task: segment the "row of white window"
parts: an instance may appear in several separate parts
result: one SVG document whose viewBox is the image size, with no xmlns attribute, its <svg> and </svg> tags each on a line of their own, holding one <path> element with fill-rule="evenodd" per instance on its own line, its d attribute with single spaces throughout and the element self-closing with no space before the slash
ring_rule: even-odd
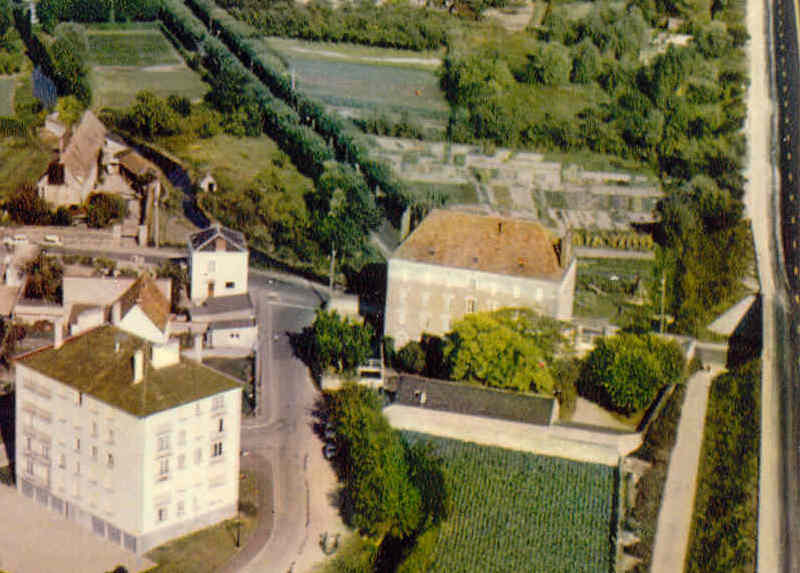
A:
<svg viewBox="0 0 800 573">
<path fill-rule="evenodd" d="M 165 456 L 158 459 L 158 466 L 157 481 L 165 481 L 169 479 L 170 473 L 170 456 Z M 211 460 L 222 458 L 223 454 L 223 441 L 217 441 L 212 444 L 210 455 Z M 203 461 L 203 457 L 202 448 L 196 448 L 194 455 L 194 459 L 195 465 L 200 465 Z M 186 457 L 184 453 L 177 456 L 177 469 L 182 470 L 186 468 Z"/>
</svg>

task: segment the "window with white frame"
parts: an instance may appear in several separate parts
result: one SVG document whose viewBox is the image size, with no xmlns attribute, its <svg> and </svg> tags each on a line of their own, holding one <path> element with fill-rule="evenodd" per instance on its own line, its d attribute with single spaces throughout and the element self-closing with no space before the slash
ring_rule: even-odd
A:
<svg viewBox="0 0 800 573">
<path fill-rule="evenodd" d="M 113 444 L 114 442 L 114 429 L 112 428 L 108 428 L 107 435 L 107 442 Z"/>
<path fill-rule="evenodd" d="M 26 436 L 25 439 L 25 450 L 28 452 L 32 451 L 32 439 L 30 436 Z"/>
<path fill-rule="evenodd" d="M 195 452 L 195 464 L 199 464 L 198 465 L 202 463 L 202 450 L 201 448 L 197 448 Z"/>
<path fill-rule="evenodd" d="M 41 447 L 41 453 L 44 458 L 49 459 L 49 445 L 47 444 L 42 444 Z"/>
<path fill-rule="evenodd" d="M 91 449 L 92 458 L 96 461 L 98 457 L 98 447 L 93 445 Z"/>
<path fill-rule="evenodd" d="M 170 445 L 169 434 L 160 434 L 158 437 L 157 452 L 161 452 L 169 450 Z"/>
<path fill-rule="evenodd" d="M 185 445 L 186 441 L 186 430 L 180 430 L 178 433 L 178 445 L 181 446 Z"/>
<path fill-rule="evenodd" d="M 34 463 L 32 459 L 27 457 L 26 462 L 26 472 L 29 476 L 34 474 Z"/>
<path fill-rule="evenodd" d="M 218 395 L 213 397 L 212 402 L 212 409 L 216 411 L 216 410 L 220 410 L 224 408 L 224 395 Z"/>
<path fill-rule="evenodd" d="M 114 458 L 113 453 L 108 452 L 107 455 L 106 464 L 109 469 L 113 469 L 114 467 Z"/>
<path fill-rule="evenodd" d="M 207 272 L 210 273 L 214 273 L 216 269 L 214 260 L 209 260 L 207 266 Z"/>
<path fill-rule="evenodd" d="M 223 452 L 223 443 L 220 441 L 213 443 L 212 450 L 212 457 L 216 458 L 222 456 Z"/>
<path fill-rule="evenodd" d="M 169 479 L 169 458 L 164 457 L 159 459 L 158 481 L 163 481 Z"/>
<path fill-rule="evenodd" d="M 168 517 L 167 508 L 165 507 L 159 507 L 157 510 L 157 520 L 158 522 L 162 522 L 166 521 Z"/>
<path fill-rule="evenodd" d="M 180 518 L 184 516 L 185 512 L 185 505 L 183 500 L 181 500 L 177 502 L 177 517 Z"/>
<path fill-rule="evenodd" d="M 61 453 L 60 455 L 59 453 L 59 461 L 58 466 L 63 469 L 66 468 L 66 459 L 65 454 Z"/>
<path fill-rule="evenodd" d="M 76 452 L 80 452 L 81 448 L 81 442 L 79 437 L 75 437 L 74 440 L 74 449 Z"/>
<path fill-rule="evenodd" d="M 184 454 L 180 454 L 177 459 L 177 461 L 178 469 L 181 470 L 185 468 L 185 456 Z"/>
<path fill-rule="evenodd" d="M 223 418 L 219 418 L 218 423 L 218 432 L 223 432 L 224 430 L 224 420 Z"/>
<path fill-rule="evenodd" d="M 92 421 L 92 434 L 90 434 L 94 437 L 97 437 L 98 435 L 98 425 L 96 421 Z"/>
<path fill-rule="evenodd" d="M 466 301 L 466 312 L 467 314 L 474 313 L 476 309 L 476 300 L 473 298 L 467 298 Z"/>
</svg>

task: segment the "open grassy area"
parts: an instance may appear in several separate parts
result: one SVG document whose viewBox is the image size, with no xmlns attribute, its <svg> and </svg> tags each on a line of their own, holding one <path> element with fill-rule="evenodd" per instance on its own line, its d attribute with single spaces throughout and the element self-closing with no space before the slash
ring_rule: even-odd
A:
<svg viewBox="0 0 800 573">
<path fill-rule="evenodd" d="M 238 550 L 235 544 L 237 533 L 236 519 L 232 519 L 177 539 L 151 550 L 146 556 L 157 563 L 157 566 L 149 570 L 150 573 L 177 573 L 181 572 L 210 573 L 219 570 Z M 240 509 L 242 547 L 257 521 L 257 502 L 259 494 L 255 479 L 249 473 L 244 472 L 240 481 L 239 505 Z"/>
<path fill-rule="evenodd" d="M 424 534 L 398 571 L 496 572 L 607 572 L 611 570 L 613 550 L 610 542 L 614 508 L 615 468 L 483 446 L 404 431 L 408 440 L 427 440 L 443 458 L 445 476 L 452 503 L 451 515 L 439 527 Z"/>
<path fill-rule="evenodd" d="M 436 183 L 420 181 L 407 181 L 406 184 L 410 194 L 423 197 L 433 192 L 442 193 L 447 197 L 447 204 L 475 204 L 480 202 L 474 185 L 470 183 Z"/>
<path fill-rule="evenodd" d="M 128 66 L 147 66 L 175 64 L 181 64 L 181 58 L 169 42 L 158 29 L 145 29 L 130 30 L 93 30 L 88 33 L 89 49 L 89 57 L 92 64 L 97 65 Z"/>
<path fill-rule="evenodd" d="M 52 151 L 36 140 L 28 140 L 20 138 L 0 138 L 0 200 L 4 200 L 12 192 L 25 183 L 35 185 L 39 178 L 44 172 L 52 157 Z"/>
<path fill-rule="evenodd" d="M 235 137 L 223 134 L 207 139 L 198 140 L 188 144 L 167 144 L 168 148 L 189 167 L 191 175 L 199 179 L 207 172 L 211 172 L 222 190 L 242 191 L 248 187 L 256 176 L 275 160 L 283 163 L 283 170 L 289 173 L 295 184 L 293 188 L 302 194 L 311 189 L 312 182 L 301 175 L 290 161 L 280 150 L 275 142 L 265 135 L 254 137 Z"/>
<path fill-rule="evenodd" d="M 575 316 L 586 318 L 605 318 L 615 322 L 623 321 L 634 309 L 630 304 L 630 298 L 644 295 L 647 288 L 651 288 L 652 272 L 654 261 L 634 259 L 580 259 L 578 263 L 573 311 Z"/>
<path fill-rule="evenodd" d="M 183 64 L 158 69 L 94 67 L 91 71 L 91 80 L 93 92 L 93 107 L 100 109 L 104 107 L 126 108 L 133 102 L 136 93 L 141 90 L 148 90 L 163 98 L 171 94 L 187 97 L 192 100 L 201 99 L 209 90 L 208 85 L 204 83 L 199 75 Z"/>
<path fill-rule="evenodd" d="M 14 116 L 13 100 L 13 96 L 15 88 L 15 79 L 12 77 L 0 77 L 0 116 Z"/>
<path fill-rule="evenodd" d="M 302 57 L 324 60 L 337 61 L 346 61 L 354 63 L 364 63 L 368 62 L 377 65 L 413 68 L 425 70 L 434 70 L 440 65 L 439 59 L 444 56 L 443 50 L 435 51 L 414 51 L 398 49 L 367 46 L 347 43 L 313 42 L 301 40 L 275 37 L 267 37 L 262 40 L 264 44 L 273 50 L 285 55 L 297 58 Z"/>
</svg>

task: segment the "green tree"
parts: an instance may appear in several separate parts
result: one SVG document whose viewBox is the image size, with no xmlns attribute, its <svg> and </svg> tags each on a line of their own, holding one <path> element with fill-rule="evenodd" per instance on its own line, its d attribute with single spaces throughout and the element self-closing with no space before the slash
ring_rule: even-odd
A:
<svg viewBox="0 0 800 573">
<path fill-rule="evenodd" d="M 172 312 L 178 312 L 180 309 L 180 302 L 184 293 L 188 295 L 189 277 L 187 269 L 176 263 L 171 261 L 164 261 L 156 270 L 156 276 L 159 278 L 167 278 L 171 279 L 171 308 Z"/>
<path fill-rule="evenodd" d="M 596 79 L 601 69 L 601 59 L 600 52 L 590 39 L 586 38 L 573 48 L 573 57 L 570 78 L 572 82 L 583 84 L 590 83 Z"/>
<path fill-rule="evenodd" d="M 553 392 L 553 380 L 547 365 L 548 344 L 531 336 L 525 320 L 514 316 L 512 310 L 510 315 L 491 313 L 471 313 L 455 323 L 451 332 L 446 335 L 445 358 L 451 379 L 476 381 L 489 386 L 527 391 Z"/>
<path fill-rule="evenodd" d="M 28 262 L 24 268 L 27 278 L 24 296 L 27 298 L 42 299 L 46 301 L 60 304 L 62 300 L 62 290 L 63 268 L 57 258 L 40 253 L 37 257 Z"/>
<path fill-rule="evenodd" d="M 682 352 L 677 342 L 664 340 L 653 335 L 638 335 L 631 333 L 622 333 L 612 337 L 600 338 L 585 361 L 581 377 L 581 385 L 586 392 L 612 408 L 627 414 L 637 411 L 649 404 L 661 387 L 679 382 L 683 374 L 685 366 Z"/>
<path fill-rule="evenodd" d="M 396 359 L 399 367 L 403 370 L 410 373 L 417 374 L 422 373 L 426 365 L 426 354 L 421 345 L 418 341 L 409 341 L 397 354 Z"/>
<path fill-rule="evenodd" d="M 372 328 L 368 325 L 362 325 L 354 322 L 348 318 L 343 318 L 335 311 L 318 310 L 314 322 L 311 327 L 313 351 L 312 355 L 322 370 L 331 370 L 337 373 L 352 373 L 369 358 L 372 335 Z"/>
<path fill-rule="evenodd" d="M 102 228 L 106 227 L 115 221 L 122 219 L 125 215 L 125 204 L 122 198 L 116 195 L 105 193 L 92 193 L 88 198 L 86 208 L 89 226 L 95 228 Z"/>
<path fill-rule="evenodd" d="M 560 44 L 550 43 L 538 43 L 528 56 L 528 62 L 522 77 L 523 81 L 533 84 L 550 86 L 568 84 L 572 62 L 570 58 L 568 48 Z"/>
<path fill-rule="evenodd" d="M 5 209 L 7 210 L 12 221 L 27 225 L 40 225 L 49 224 L 50 220 L 50 213 L 48 205 L 39 195 L 35 187 L 31 185 L 24 185 L 13 193 L 11 197 L 5 202 Z"/>
<path fill-rule="evenodd" d="M 14 24 L 12 6 L 10 0 L 0 0 L 0 37 L 1 39 Z"/>
<path fill-rule="evenodd" d="M 180 124 L 175 112 L 165 101 L 149 91 L 143 90 L 136 93 L 134 104 L 128 110 L 127 119 L 133 131 L 146 137 L 162 135 L 171 135 L 180 132 Z"/>
<path fill-rule="evenodd" d="M 59 120 L 69 128 L 78 123 L 83 114 L 86 106 L 73 95 L 70 95 L 59 98 L 56 106 L 56 110 L 59 115 Z"/>
</svg>

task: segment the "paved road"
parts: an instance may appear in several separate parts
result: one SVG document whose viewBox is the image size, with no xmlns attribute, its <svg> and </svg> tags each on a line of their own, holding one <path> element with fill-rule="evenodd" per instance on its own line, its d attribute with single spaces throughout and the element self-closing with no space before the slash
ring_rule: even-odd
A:
<svg viewBox="0 0 800 573">
<path fill-rule="evenodd" d="M 701 448 L 703 440 L 706 411 L 712 378 L 719 372 L 719 368 L 712 368 L 711 372 L 703 370 L 696 373 L 687 381 L 688 388 L 680 416 L 676 442 L 671 454 L 664 493 L 658 518 L 655 542 L 651 565 L 651 573 L 674 573 L 683 571 L 694 512 L 694 505 Z"/>
</svg>

